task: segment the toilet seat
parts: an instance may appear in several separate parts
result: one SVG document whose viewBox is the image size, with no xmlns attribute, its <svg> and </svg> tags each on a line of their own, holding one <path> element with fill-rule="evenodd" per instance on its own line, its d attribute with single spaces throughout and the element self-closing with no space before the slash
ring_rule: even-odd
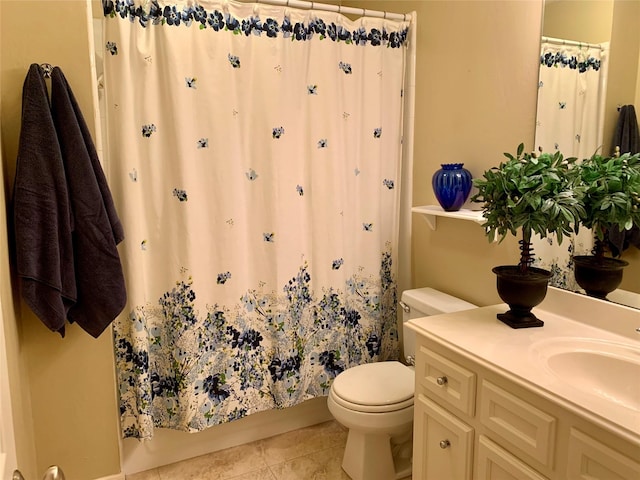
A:
<svg viewBox="0 0 640 480">
<path fill-rule="evenodd" d="M 389 413 L 411 407 L 413 407 L 414 402 L 413 397 L 402 402 L 396 404 L 380 405 L 365 405 L 349 402 L 336 395 L 335 392 L 330 392 L 330 396 L 336 404 L 354 412 L 365 413 Z"/>
<path fill-rule="evenodd" d="M 336 377 L 332 385 L 330 394 L 336 403 L 348 409 L 361 412 L 374 413 L 381 413 L 399 410 L 412 406 L 414 402 L 414 371 L 401 363 L 396 361 L 391 361 L 359 365 L 346 370 Z"/>
</svg>

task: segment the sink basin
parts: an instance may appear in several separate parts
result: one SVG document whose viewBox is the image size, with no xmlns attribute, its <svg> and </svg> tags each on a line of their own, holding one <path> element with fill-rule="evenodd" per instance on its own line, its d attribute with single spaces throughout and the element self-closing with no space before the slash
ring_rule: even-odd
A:
<svg viewBox="0 0 640 480">
<path fill-rule="evenodd" d="M 535 361 L 564 383 L 587 394 L 594 395 L 623 407 L 640 412 L 640 345 L 613 342 L 595 339 L 573 338 L 557 338 L 537 342 L 531 346 L 531 352 L 534 356 Z"/>
</svg>

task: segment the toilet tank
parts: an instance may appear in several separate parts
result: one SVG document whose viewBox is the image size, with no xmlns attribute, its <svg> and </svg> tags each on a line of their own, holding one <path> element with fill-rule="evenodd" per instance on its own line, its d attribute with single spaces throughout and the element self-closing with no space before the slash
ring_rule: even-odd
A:
<svg viewBox="0 0 640 480">
<path fill-rule="evenodd" d="M 404 347 L 403 351 L 405 360 L 411 364 L 414 357 L 415 359 L 415 332 L 406 327 L 406 322 L 411 319 L 471 309 L 478 307 L 477 306 L 453 296 L 428 287 L 423 288 L 407 290 L 402 293 L 400 305 L 403 311 L 403 341 Z"/>
</svg>

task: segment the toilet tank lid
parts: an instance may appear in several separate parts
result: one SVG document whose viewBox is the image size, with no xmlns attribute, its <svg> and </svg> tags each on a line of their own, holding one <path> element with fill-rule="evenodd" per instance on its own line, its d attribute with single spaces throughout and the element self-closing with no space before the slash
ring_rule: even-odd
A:
<svg viewBox="0 0 640 480">
<path fill-rule="evenodd" d="M 402 294 L 401 300 L 412 308 L 429 315 L 433 315 L 441 313 L 448 313 L 476 308 L 478 306 L 453 296 L 429 287 L 424 288 L 405 290 Z"/>
</svg>

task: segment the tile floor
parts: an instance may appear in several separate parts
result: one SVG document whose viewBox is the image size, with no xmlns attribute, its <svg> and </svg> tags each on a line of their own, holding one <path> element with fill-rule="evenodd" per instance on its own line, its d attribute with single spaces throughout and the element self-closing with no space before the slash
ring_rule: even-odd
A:
<svg viewBox="0 0 640 480">
<path fill-rule="evenodd" d="M 350 480 L 340 466 L 342 462 L 342 453 L 347 440 L 347 431 L 336 422 L 330 421 L 273 437 L 205 455 L 133 475 L 127 475 L 127 480 L 298 480 Z"/>
<path fill-rule="evenodd" d="M 286 433 L 262 440 L 216 452 L 132 475 L 127 475 L 125 480 L 350 480 L 341 468 L 342 456 L 346 442 L 347 434 L 346 429 L 334 421 L 324 423 Z"/>
</svg>

